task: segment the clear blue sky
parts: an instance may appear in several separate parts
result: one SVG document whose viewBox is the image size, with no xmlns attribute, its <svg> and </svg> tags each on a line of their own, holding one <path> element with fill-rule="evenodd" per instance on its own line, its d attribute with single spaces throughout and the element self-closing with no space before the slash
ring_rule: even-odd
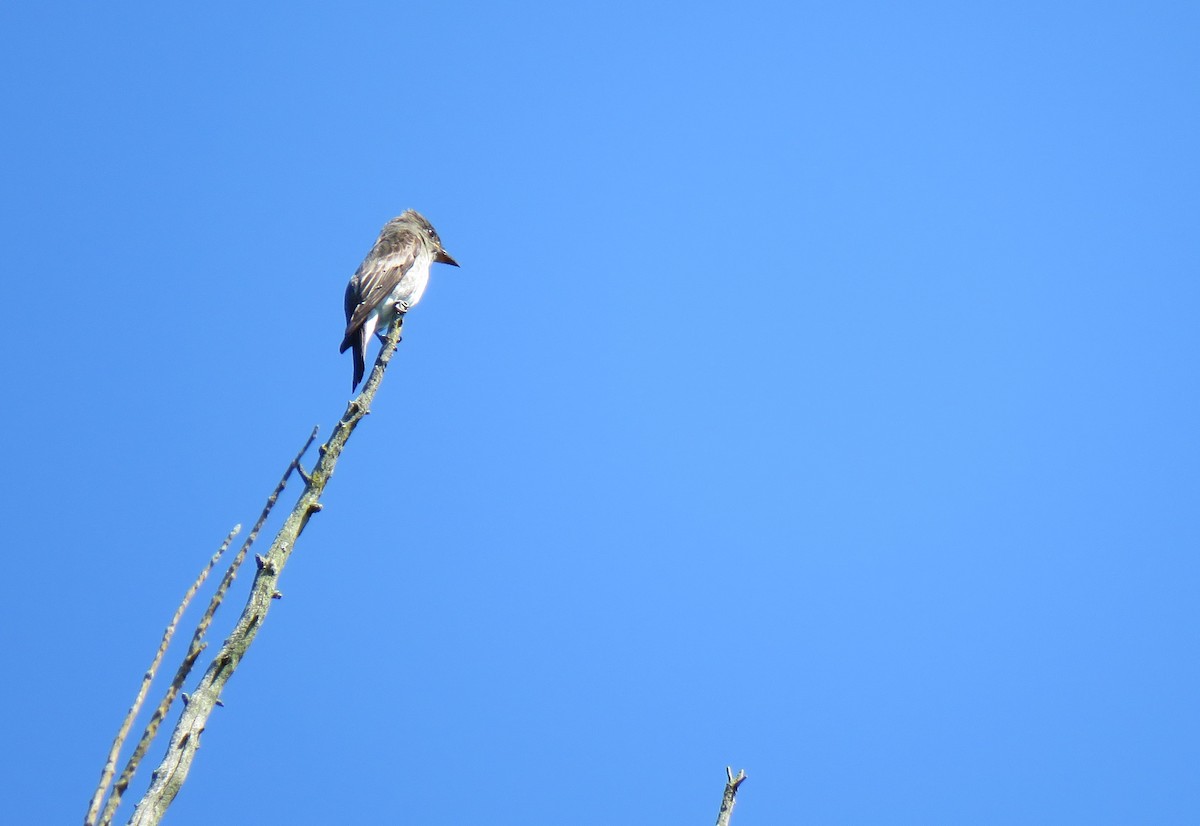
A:
<svg viewBox="0 0 1200 826">
<path fill-rule="evenodd" d="M 412 206 L 430 217 L 462 269 L 438 268 L 370 417 L 358 431 L 282 580 L 283 598 L 227 691 L 169 823 L 297 823 L 706 824 L 715 817 L 727 764 L 748 770 L 734 824 L 1200 823 L 1200 667 L 1197 662 L 1200 351 L 1200 11 L 1194 3 L 752 3 L 639 3 L 7 4 L 0 13 L 3 303 L 6 570 L 0 590 L 0 730 L 8 753 L 6 823 L 79 823 L 113 733 L 177 599 L 233 522 L 248 523 L 312 425 L 327 433 L 348 400 L 351 362 L 339 354 L 343 286 L 388 218 Z M 248 571 L 212 635 L 220 643 L 246 590 Z"/>
</svg>

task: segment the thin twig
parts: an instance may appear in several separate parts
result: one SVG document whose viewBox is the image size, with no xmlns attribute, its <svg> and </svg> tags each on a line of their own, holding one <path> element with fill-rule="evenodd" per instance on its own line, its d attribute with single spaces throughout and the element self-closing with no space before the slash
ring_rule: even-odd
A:
<svg viewBox="0 0 1200 826">
<path fill-rule="evenodd" d="M 115 764 L 122 746 L 143 703 L 184 611 L 241 528 L 240 523 L 232 529 L 184 596 L 164 632 L 158 648 L 150 666 L 145 672 L 136 697 L 118 731 L 104 765 L 100 781 L 91 801 L 85 820 L 85 826 L 94 826 L 104 798 L 115 771 Z"/>
<path fill-rule="evenodd" d="M 321 509 L 320 499 L 344 447 L 357 425 L 369 412 L 370 405 L 401 337 L 403 314 L 398 312 L 371 374 L 359 395 L 352 400 L 326 443 L 320 447 L 318 460 L 309 473 L 305 488 L 258 567 L 246 605 L 234 628 L 193 692 L 170 739 L 166 754 L 154 774 L 150 788 L 139 803 L 128 826 L 157 826 L 187 777 L 212 708 L 219 702 L 221 692 L 255 638 L 277 593 L 278 579 L 311 515 Z"/>
<path fill-rule="evenodd" d="M 292 473 L 315 439 L 318 429 L 314 427 L 306 442 L 285 470 L 280 480 L 268 498 L 256 522 L 227 569 L 205 612 L 193 633 L 191 643 L 168 688 L 148 723 L 114 787 L 99 822 L 99 826 L 109 826 L 125 792 L 174 701 L 206 644 L 203 639 L 213 619 L 249 550 L 265 523 Z"/>
<path fill-rule="evenodd" d="M 745 770 L 740 770 L 735 778 L 730 766 L 726 769 L 728 781 L 725 787 L 724 793 L 716 824 L 716 826 L 729 826 L 736 795 L 739 788 L 746 778 Z"/>
</svg>

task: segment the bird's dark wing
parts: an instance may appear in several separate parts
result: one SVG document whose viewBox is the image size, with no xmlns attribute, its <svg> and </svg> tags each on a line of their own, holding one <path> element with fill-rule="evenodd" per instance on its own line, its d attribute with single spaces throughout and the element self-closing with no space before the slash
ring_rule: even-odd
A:
<svg viewBox="0 0 1200 826">
<path fill-rule="evenodd" d="M 394 235 L 382 236 L 347 285 L 344 304 L 347 323 L 341 353 L 350 347 L 359 329 L 373 309 L 388 296 L 415 262 L 417 256 L 418 242 L 416 236 L 409 231 Z"/>
</svg>

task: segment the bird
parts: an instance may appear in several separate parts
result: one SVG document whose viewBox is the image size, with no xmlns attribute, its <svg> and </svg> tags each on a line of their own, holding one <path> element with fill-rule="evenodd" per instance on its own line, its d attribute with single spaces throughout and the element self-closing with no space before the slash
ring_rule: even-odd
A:
<svg viewBox="0 0 1200 826">
<path fill-rule="evenodd" d="M 443 263 L 458 267 L 458 263 L 444 248 L 436 230 L 425 217 L 415 210 L 409 209 L 385 224 L 375 244 L 347 284 L 344 303 L 347 324 L 339 352 L 353 349 L 353 376 L 352 391 L 356 389 L 365 372 L 365 351 L 371 335 L 376 332 L 383 338 L 397 313 L 406 313 L 419 302 L 427 287 L 432 263 Z"/>
</svg>

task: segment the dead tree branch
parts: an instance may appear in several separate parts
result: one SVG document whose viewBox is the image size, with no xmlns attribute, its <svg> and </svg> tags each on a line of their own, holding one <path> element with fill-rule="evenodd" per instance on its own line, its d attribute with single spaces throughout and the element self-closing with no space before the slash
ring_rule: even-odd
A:
<svg viewBox="0 0 1200 826">
<path fill-rule="evenodd" d="M 740 786 L 746 778 L 745 770 L 741 770 L 734 776 L 731 767 L 727 767 L 727 782 L 717 820 L 715 826 L 729 826 L 737 792 Z"/>
<path fill-rule="evenodd" d="M 371 404 L 401 337 L 404 313 L 398 313 L 370 375 L 359 396 L 351 400 L 328 440 L 319 450 L 319 460 L 305 477 L 305 488 L 266 554 L 258 557 L 258 567 L 247 602 L 234 628 L 193 692 L 170 739 L 166 755 L 154 773 L 150 788 L 137 806 L 129 822 L 130 826 L 157 826 L 187 777 L 212 709 L 219 703 L 221 692 L 257 635 L 276 596 L 279 577 L 311 515 L 322 509 L 320 499 L 347 442 L 360 421 L 369 413 Z"/>
<path fill-rule="evenodd" d="M 299 469 L 301 459 L 317 436 L 315 427 L 306 442 L 285 470 L 280 480 L 268 498 L 256 522 L 228 567 L 193 635 L 189 648 L 159 704 L 150 719 L 135 749 L 129 758 L 98 821 L 99 826 L 109 826 L 126 790 L 170 709 L 205 646 L 204 637 L 213 619 L 249 550 L 256 540 L 293 471 Z M 93 826 L 93 811 L 90 809 L 84 826 Z M 94 797 L 93 806 L 98 801 Z"/>
<path fill-rule="evenodd" d="M 100 781 L 91 801 L 85 820 L 85 826 L 94 826 L 104 798 L 115 771 L 115 766 L 121 748 L 143 703 L 184 611 L 241 528 L 240 523 L 232 529 L 186 593 L 164 632 L 158 649 L 149 667 L 144 674 L 141 685 L 134 701 L 120 727 L 112 745 L 103 768 Z"/>
</svg>

